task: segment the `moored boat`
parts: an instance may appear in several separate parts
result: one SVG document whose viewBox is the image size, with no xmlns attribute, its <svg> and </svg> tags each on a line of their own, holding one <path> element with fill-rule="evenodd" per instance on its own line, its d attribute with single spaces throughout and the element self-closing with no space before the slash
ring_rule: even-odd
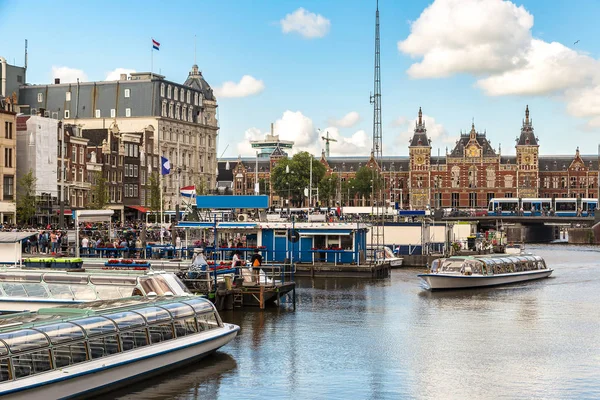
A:
<svg viewBox="0 0 600 400">
<path fill-rule="evenodd" d="M 76 272 L 53 270 L 7 268 L 0 270 L 0 313 L 28 311 L 34 311 L 44 308 L 89 302 L 99 300 L 108 300 L 153 294 L 159 296 L 169 294 L 179 296 L 192 295 L 178 277 L 173 273 L 161 271 L 80 271 Z"/>
<path fill-rule="evenodd" d="M 231 341 L 239 331 L 238 326 L 222 322 L 212 303 L 207 299 L 196 297 L 170 297 L 157 298 L 133 298 L 48 309 L 0 317 L 0 395 L 16 399 L 84 397 L 99 391 L 113 390 L 130 382 L 174 368 L 206 356 Z"/>
<path fill-rule="evenodd" d="M 484 287 L 515 283 L 549 277 L 554 270 L 548 268 L 542 257 L 534 255 L 487 255 L 485 256 L 456 256 L 434 260 L 429 273 L 417 275 L 426 283 L 428 289 L 435 290 L 471 288 Z"/>
</svg>

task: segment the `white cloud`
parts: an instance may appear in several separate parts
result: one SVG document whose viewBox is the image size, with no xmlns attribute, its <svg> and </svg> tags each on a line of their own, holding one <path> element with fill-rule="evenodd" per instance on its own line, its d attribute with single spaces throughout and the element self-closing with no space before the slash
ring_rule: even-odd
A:
<svg viewBox="0 0 600 400">
<path fill-rule="evenodd" d="M 329 124 L 337 127 L 341 127 L 348 128 L 353 126 L 357 124 L 360 120 L 360 116 L 358 112 L 354 111 L 348 113 L 340 119 L 339 120 L 331 119 L 329 122 Z"/>
<path fill-rule="evenodd" d="M 372 141 L 370 136 L 363 130 L 359 130 L 349 137 L 345 137 L 341 135 L 338 128 L 334 126 L 325 129 L 321 132 L 328 132 L 330 138 L 336 139 L 336 142 L 330 142 L 330 156 L 335 156 L 358 155 L 364 156 L 369 154 L 372 146 Z M 321 135 L 318 139 L 321 141 L 321 148 L 325 150 L 326 144 Z"/>
<path fill-rule="evenodd" d="M 302 151 L 307 151 L 316 156 L 320 156 L 322 151 L 325 147 L 325 142 L 320 138 L 327 132 L 329 132 L 329 136 L 337 140 L 337 142 L 331 142 L 331 156 L 355 154 L 368 155 L 370 150 L 370 137 L 362 130 L 355 132 L 352 136 L 348 137 L 342 136 L 337 127 L 330 127 L 325 129 L 320 132 L 316 129 L 312 120 L 299 111 L 293 111 L 287 110 L 282 115 L 274 124 L 274 134 L 279 135 L 281 140 L 289 140 L 294 141 L 294 145 L 292 154 Z M 257 128 L 249 128 L 244 134 L 244 141 L 237 144 L 238 153 L 244 156 L 251 156 L 255 154 L 255 150 L 251 148 L 249 141 L 263 139 L 268 132 L 264 132 Z"/>
<path fill-rule="evenodd" d="M 515 68 L 523 64 L 525 55 L 531 43 L 531 34 L 530 30 L 533 25 L 533 16 L 522 6 L 518 7 L 511 2 L 499 0 L 437 0 L 422 12 L 418 19 L 411 24 L 411 33 L 405 40 L 398 43 L 399 50 L 414 57 L 421 57 L 421 61 L 414 64 L 408 70 L 409 75 L 416 78 L 444 77 L 459 73 L 472 73 L 501 72 Z"/>
<path fill-rule="evenodd" d="M 136 71 L 132 69 L 120 68 L 116 68 L 115 70 L 108 72 L 106 76 L 105 81 L 113 81 L 120 80 L 120 76 L 121 74 L 125 74 L 129 76 L 131 73 L 135 73 Z"/>
<path fill-rule="evenodd" d="M 404 116 L 401 116 L 392 121 L 390 125 L 393 127 L 400 127 L 404 126 L 408 122 L 408 118 Z"/>
<path fill-rule="evenodd" d="M 440 123 L 436 122 L 435 118 L 429 116 L 424 113 L 422 117 L 424 120 L 428 138 L 432 141 L 432 146 L 441 146 L 448 145 L 449 149 L 453 148 L 456 140 L 458 140 L 458 135 L 452 136 L 448 133 L 445 127 Z M 417 118 L 407 121 L 406 129 L 401 132 L 396 138 L 395 144 L 401 148 L 406 148 L 414 133 L 414 129 L 416 125 Z"/>
<path fill-rule="evenodd" d="M 258 80 L 250 75 L 244 75 L 238 83 L 231 81 L 226 82 L 220 87 L 214 89 L 215 94 L 219 97 L 227 97 L 231 98 L 238 97 L 245 97 L 257 94 L 264 90 L 265 86 L 262 80 Z"/>
<path fill-rule="evenodd" d="M 548 42 L 532 37 L 533 17 L 523 6 L 517 6 L 510 1 L 496 0 L 436 0 L 411 24 L 411 34 L 403 41 L 398 42 L 398 50 L 418 59 L 408 70 L 408 74 L 414 78 L 439 78 L 461 73 L 470 74 L 477 78 L 476 85 L 488 96 L 525 95 L 529 96 L 555 94 L 557 98 L 565 101 L 568 113 L 578 118 L 588 118 L 587 128 L 600 127 L 600 60 L 556 42 Z"/>
<path fill-rule="evenodd" d="M 519 68 L 478 80 L 477 85 L 487 94 L 492 96 L 505 95 L 537 95 L 560 91 L 571 87 L 589 83 L 598 75 L 600 63 L 589 56 L 581 54 L 557 42 L 548 43 L 541 40 L 534 39 L 525 59 L 526 63 Z"/>
<path fill-rule="evenodd" d="M 330 20 L 322 16 L 322 15 L 309 12 L 303 8 L 299 8 L 292 13 L 286 15 L 285 18 L 280 20 L 280 23 L 283 33 L 297 32 L 304 37 L 310 39 L 323 37 L 329 32 L 331 24 Z"/>
<path fill-rule="evenodd" d="M 51 74 L 52 74 L 52 80 L 58 77 L 61 81 L 61 83 L 72 83 L 77 82 L 78 78 L 80 82 L 84 82 L 88 81 L 88 77 L 83 70 L 62 66 L 53 66 Z"/>
</svg>

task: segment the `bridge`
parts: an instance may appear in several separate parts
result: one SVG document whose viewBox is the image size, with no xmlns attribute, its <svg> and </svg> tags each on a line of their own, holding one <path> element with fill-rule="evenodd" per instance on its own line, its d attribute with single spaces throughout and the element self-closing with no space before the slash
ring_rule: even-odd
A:
<svg viewBox="0 0 600 400">
<path fill-rule="evenodd" d="M 587 217 L 536 216 L 446 216 L 441 218 L 442 221 L 449 222 L 467 222 L 469 221 L 478 223 L 478 228 L 483 230 L 491 228 L 502 227 L 506 233 L 507 240 L 514 242 L 534 243 L 549 242 L 557 239 L 558 231 L 558 227 L 578 227 L 574 230 L 592 230 L 586 229 L 592 226 L 598 221 L 593 216 Z M 582 235 L 590 235 L 586 231 Z"/>
</svg>

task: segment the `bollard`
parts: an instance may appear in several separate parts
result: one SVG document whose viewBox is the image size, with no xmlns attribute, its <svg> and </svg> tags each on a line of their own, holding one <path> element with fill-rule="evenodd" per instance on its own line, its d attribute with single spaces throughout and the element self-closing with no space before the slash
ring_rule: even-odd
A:
<svg viewBox="0 0 600 400">
<path fill-rule="evenodd" d="M 225 279 L 226 289 L 228 290 L 232 290 L 232 281 L 231 276 L 225 276 L 224 279 Z"/>
</svg>

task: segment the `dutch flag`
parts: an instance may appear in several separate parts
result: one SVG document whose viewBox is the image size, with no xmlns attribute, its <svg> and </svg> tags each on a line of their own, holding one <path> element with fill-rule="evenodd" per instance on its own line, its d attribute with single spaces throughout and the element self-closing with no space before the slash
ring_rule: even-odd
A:
<svg viewBox="0 0 600 400">
<path fill-rule="evenodd" d="M 161 44 L 152 38 L 152 43 L 153 49 L 158 50 L 159 50 L 160 45 Z"/>
<path fill-rule="evenodd" d="M 193 197 L 196 195 L 196 191 L 195 186 L 191 185 L 193 186 L 189 186 L 183 187 L 180 189 L 180 192 L 181 196 L 188 197 Z"/>
</svg>

